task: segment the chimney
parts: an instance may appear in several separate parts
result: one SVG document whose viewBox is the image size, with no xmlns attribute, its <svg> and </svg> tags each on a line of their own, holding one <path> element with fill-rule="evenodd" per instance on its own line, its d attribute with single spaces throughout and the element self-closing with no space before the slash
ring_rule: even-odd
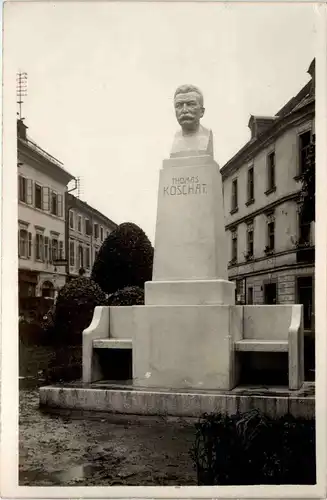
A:
<svg viewBox="0 0 327 500">
<path fill-rule="evenodd" d="M 251 131 L 251 139 L 253 139 L 257 138 L 273 125 L 276 119 L 276 117 L 264 117 L 251 115 L 248 125 Z"/>
<path fill-rule="evenodd" d="M 28 127 L 25 125 L 22 119 L 18 119 L 17 122 L 17 136 L 22 139 L 26 140 L 27 138 L 26 131 Z"/>
</svg>

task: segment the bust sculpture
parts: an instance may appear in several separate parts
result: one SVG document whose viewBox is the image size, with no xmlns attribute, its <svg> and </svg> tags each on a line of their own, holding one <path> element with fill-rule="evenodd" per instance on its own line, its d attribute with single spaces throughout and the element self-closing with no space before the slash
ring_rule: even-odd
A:
<svg viewBox="0 0 327 500">
<path fill-rule="evenodd" d="M 174 140 L 170 156 L 172 158 L 177 157 L 209 155 L 213 157 L 213 147 L 212 132 L 201 125 L 200 121 L 204 114 L 205 109 L 203 105 L 203 94 L 195 85 L 182 85 L 175 90 L 174 99 L 174 107 L 177 120 L 182 129 L 175 134 Z"/>
</svg>

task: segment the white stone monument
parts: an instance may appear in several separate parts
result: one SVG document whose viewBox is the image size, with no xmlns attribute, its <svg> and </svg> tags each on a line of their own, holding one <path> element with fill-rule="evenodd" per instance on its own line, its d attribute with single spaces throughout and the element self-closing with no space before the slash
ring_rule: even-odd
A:
<svg viewBox="0 0 327 500">
<path fill-rule="evenodd" d="M 165 414 L 183 416 L 198 416 L 218 409 L 232 415 L 242 406 L 243 411 L 258 406 L 273 416 L 290 412 L 296 415 L 313 415 L 315 406 L 314 395 L 304 400 L 300 393 L 285 397 L 286 391 L 277 393 L 275 388 L 270 396 L 266 392 L 263 400 L 256 388 L 251 396 L 248 389 L 240 392 L 242 356 L 243 352 L 262 353 L 288 353 L 288 391 L 300 391 L 304 380 L 303 307 L 299 305 L 257 305 L 243 306 L 234 304 L 234 284 L 227 280 L 227 256 L 221 173 L 213 155 L 212 132 L 199 125 L 204 112 L 202 93 L 195 86 L 183 86 L 176 90 L 174 101 L 176 116 L 182 128 L 175 136 L 170 158 L 164 160 L 160 173 L 153 273 L 152 281 L 145 284 L 145 306 L 108 306 L 96 307 L 91 325 L 83 333 L 83 385 L 68 387 L 45 387 L 40 389 L 40 404 L 44 407 L 83 409 L 135 414 Z M 128 349 L 132 351 L 133 376 L 132 387 L 108 384 L 104 379 L 103 358 L 98 353 L 107 349 Z"/>
<path fill-rule="evenodd" d="M 218 164 L 214 161 L 212 132 L 201 126 L 199 122 L 204 113 L 202 93 L 195 87 L 188 85 L 177 89 L 174 100 L 176 116 L 182 128 L 175 136 L 170 158 L 165 160 L 160 172 L 154 257 L 153 280 L 145 284 L 145 307 L 138 309 L 136 316 L 133 349 L 133 373 L 135 385 L 149 386 L 229 389 L 231 312 L 229 306 L 234 304 L 234 283 L 227 281 L 227 251 L 223 204 L 222 181 Z"/>
</svg>

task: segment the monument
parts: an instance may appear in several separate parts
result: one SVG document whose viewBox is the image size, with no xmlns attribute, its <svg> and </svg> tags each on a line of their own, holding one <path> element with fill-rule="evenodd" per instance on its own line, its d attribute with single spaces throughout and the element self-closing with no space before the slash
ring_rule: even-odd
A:
<svg viewBox="0 0 327 500">
<path fill-rule="evenodd" d="M 218 410 L 233 414 L 242 406 L 243 410 L 262 405 L 262 392 L 239 389 L 242 379 L 241 370 L 243 353 L 288 353 L 288 387 L 280 392 L 275 387 L 271 396 L 264 392 L 268 410 L 272 415 L 288 413 L 311 414 L 314 409 L 314 397 L 307 398 L 305 404 L 301 395 L 292 397 L 292 391 L 301 391 L 303 383 L 303 328 L 302 305 L 263 305 L 243 306 L 235 305 L 235 285 L 227 279 L 227 236 L 225 232 L 222 181 L 218 164 L 214 161 L 213 134 L 200 123 L 204 113 L 203 94 L 194 85 L 184 85 L 175 90 L 174 101 L 176 118 L 181 127 L 174 137 L 170 157 L 164 160 L 159 175 L 159 183 L 153 271 L 152 281 L 145 283 L 145 306 L 96 307 L 92 323 L 83 333 L 83 382 L 66 388 L 46 387 L 40 389 L 41 406 L 110 411 L 121 413 L 162 414 L 196 416 L 202 413 Z M 103 366 L 105 349 L 129 349 L 132 354 L 132 380 L 112 383 L 104 378 L 109 366 Z"/>
</svg>

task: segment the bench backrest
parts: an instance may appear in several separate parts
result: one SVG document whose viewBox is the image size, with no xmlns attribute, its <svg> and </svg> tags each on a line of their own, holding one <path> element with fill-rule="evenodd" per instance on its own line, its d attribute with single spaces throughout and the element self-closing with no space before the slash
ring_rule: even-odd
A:
<svg viewBox="0 0 327 500">
<path fill-rule="evenodd" d="M 292 310 L 293 304 L 288 304 L 286 305 L 268 305 L 244 306 L 243 315 L 243 338 L 246 339 L 271 340 L 287 340 L 292 316 Z"/>
</svg>

